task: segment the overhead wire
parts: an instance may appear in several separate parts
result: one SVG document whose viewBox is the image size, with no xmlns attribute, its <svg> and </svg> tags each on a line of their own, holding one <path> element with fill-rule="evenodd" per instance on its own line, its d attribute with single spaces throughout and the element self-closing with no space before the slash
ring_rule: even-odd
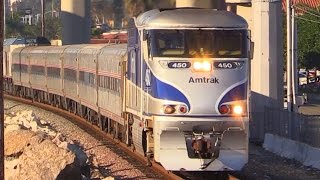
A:
<svg viewBox="0 0 320 180">
<path fill-rule="evenodd" d="M 297 6 L 293 6 L 293 7 L 302 11 L 310 15 L 320 18 L 320 14 L 316 14 L 312 12 L 308 11 L 310 10 L 306 10 L 303 8 L 301 8 Z"/>
<path fill-rule="evenodd" d="M 299 4 L 296 4 L 292 5 L 292 8 L 294 8 L 310 15 L 313 17 L 320 18 L 320 14 L 317 13 L 319 12 L 317 12 L 312 8 L 308 6 Z M 306 21 L 314 23 L 320 24 L 320 21 L 310 19 L 299 16 L 295 16 L 295 18 Z M 299 6 L 303 6 L 304 7 L 299 7 Z"/>
<path fill-rule="evenodd" d="M 291 6 L 294 7 L 298 7 L 306 9 L 309 11 L 317 14 L 320 13 L 320 7 L 316 8 L 313 8 L 308 5 L 299 3 L 300 4 L 295 4 Z"/>
<path fill-rule="evenodd" d="M 305 18 L 299 16 L 295 16 L 295 18 L 300 19 L 306 21 L 320 24 L 320 21 L 317 21 Z"/>
</svg>

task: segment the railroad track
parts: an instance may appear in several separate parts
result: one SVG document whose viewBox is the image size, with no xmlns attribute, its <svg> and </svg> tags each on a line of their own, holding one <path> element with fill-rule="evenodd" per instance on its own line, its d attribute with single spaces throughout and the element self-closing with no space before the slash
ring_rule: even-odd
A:
<svg viewBox="0 0 320 180">
<path fill-rule="evenodd" d="M 59 115 L 71 121 L 82 129 L 89 133 L 94 137 L 102 141 L 107 141 L 120 148 L 124 152 L 131 157 L 146 165 L 146 168 L 148 163 L 146 158 L 139 154 L 133 151 L 132 147 L 128 147 L 125 143 L 123 143 L 118 139 L 114 138 L 114 136 L 105 132 L 101 130 L 96 126 L 92 124 L 85 119 L 68 111 L 53 106 L 48 104 L 45 104 L 27 99 L 14 96 L 6 94 L 3 95 L 5 99 L 17 101 L 26 104 L 32 105 L 41 108 Z M 162 175 L 164 179 L 175 179 L 173 180 L 186 179 L 198 180 L 205 179 L 224 179 L 235 180 L 239 178 L 229 174 L 224 173 L 204 172 L 173 172 L 165 170 L 161 165 L 153 161 L 151 163 L 152 165 L 148 167 L 155 172 Z"/>
</svg>

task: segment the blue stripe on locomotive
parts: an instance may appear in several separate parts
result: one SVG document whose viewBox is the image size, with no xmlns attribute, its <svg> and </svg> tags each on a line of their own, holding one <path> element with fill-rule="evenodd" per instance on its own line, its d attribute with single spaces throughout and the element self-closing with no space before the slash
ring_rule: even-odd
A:
<svg viewBox="0 0 320 180">
<path fill-rule="evenodd" d="M 133 19 L 130 19 L 128 27 L 128 54 L 127 73 L 127 77 L 130 81 L 136 85 L 141 88 L 141 64 L 142 62 L 142 74 L 143 80 L 142 78 L 143 85 L 142 89 L 146 89 L 144 78 L 146 73 L 147 64 L 143 61 L 141 61 L 140 52 L 141 54 L 141 48 L 138 30 L 136 27 Z M 185 95 L 175 88 L 174 87 L 159 80 L 151 73 L 151 86 L 148 91 L 148 92 L 152 97 L 165 100 L 177 101 L 185 103 L 190 109 L 190 104 Z"/>
<path fill-rule="evenodd" d="M 180 91 L 174 87 L 168 84 L 161 81 L 154 76 L 151 71 L 151 88 L 149 94 L 153 97 L 160 99 L 175 101 L 181 102 L 185 103 L 188 107 L 190 110 L 190 104 L 188 100 L 184 94 Z"/>
<path fill-rule="evenodd" d="M 244 83 L 243 83 L 235 87 L 226 93 L 223 97 L 219 103 L 219 106 L 224 103 L 226 102 L 242 100 L 246 100 L 247 98 L 247 82 L 246 82 Z"/>
</svg>

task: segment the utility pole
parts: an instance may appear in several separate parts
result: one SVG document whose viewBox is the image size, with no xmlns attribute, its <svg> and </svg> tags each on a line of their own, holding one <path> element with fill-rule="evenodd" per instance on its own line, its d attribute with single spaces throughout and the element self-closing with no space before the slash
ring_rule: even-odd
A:
<svg viewBox="0 0 320 180">
<path fill-rule="evenodd" d="M 4 30 L 4 16 L 1 16 L 0 19 L 0 46 L 1 50 L 0 55 L 1 60 L 0 63 L 0 90 L 1 88 L 0 95 L 0 179 L 3 180 L 4 178 L 4 136 L 4 118 L 3 93 L 2 88 L 3 90 L 3 60 L 2 62 L 3 56 L 3 52 Z M 0 14 L 4 14 L 4 1 L 0 1 Z"/>
<path fill-rule="evenodd" d="M 53 18 L 53 0 L 51 0 L 51 18 Z"/>
<path fill-rule="evenodd" d="M 291 39 L 291 0 L 286 0 L 286 6 L 287 32 L 287 70 L 286 68 L 287 76 L 287 107 L 289 112 L 293 111 L 292 110 L 292 65 L 291 54 L 292 56 Z"/>
<path fill-rule="evenodd" d="M 41 0 L 41 14 L 42 12 L 41 16 L 42 14 L 41 23 L 41 33 L 42 37 L 45 37 L 45 13 L 44 15 L 45 11 L 44 13 L 45 8 L 45 4 L 44 0 Z"/>
<path fill-rule="evenodd" d="M 6 26 L 6 12 L 5 3 L 3 3 L 3 18 L 4 16 L 3 23 L 3 39 L 5 39 L 5 38 L 6 28 L 5 30 Z"/>
<path fill-rule="evenodd" d="M 298 85 L 299 83 L 297 71 L 297 26 L 295 22 L 295 9 L 293 5 L 292 7 L 291 17 L 292 29 L 292 46 L 291 44 L 292 52 L 292 83 L 293 101 L 293 110 L 296 112 L 298 110 L 296 98 L 298 93 Z"/>
</svg>

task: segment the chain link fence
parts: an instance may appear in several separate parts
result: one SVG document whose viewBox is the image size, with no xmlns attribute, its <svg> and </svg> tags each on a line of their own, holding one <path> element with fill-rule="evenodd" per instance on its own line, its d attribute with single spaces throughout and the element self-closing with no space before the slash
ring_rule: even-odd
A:
<svg viewBox="0 0 320 180">
<path fill-rule="evenodd" d="M 277 135 L 293 140 L 305 143 L 314 147 L 320 147 L 320 117 L 316 116 L 304 115 L 299 113 L 289 112 L 285 110 L 273 109 L 269 108 L 265 108 L 265 112 L 251 113 L 250 130 L 250 141 L 262 143 L 264 141 L 264 137 L 265 133 L 269 133 Z"/>
</svg>

